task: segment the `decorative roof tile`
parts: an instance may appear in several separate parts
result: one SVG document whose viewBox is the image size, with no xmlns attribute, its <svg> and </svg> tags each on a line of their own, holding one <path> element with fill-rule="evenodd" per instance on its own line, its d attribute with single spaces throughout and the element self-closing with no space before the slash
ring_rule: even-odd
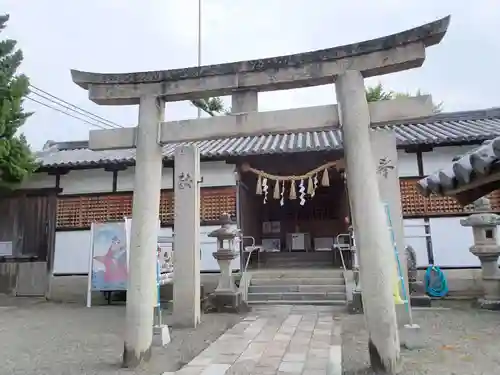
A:
<svg viewBox="0 0 500 375">
<path fill-rule="evenodd" d="M 459 157 L 454 158 L 453 162 L 447 167 L 432 174 L 417 182 L 417 188 L 423 195 L 428 196 L 432 194 L 445 195 L 452 191 L 469 184 L 475 180 L 489 176 L 492 173 L 498 171 L 500 159 L 500 136 L 494 139 L 486 141 L 479 147 Z"/>
<path fill-rule="evenodd" d="M 485 110 L 439 114 L 428 118 L 408 122 L 383 125 L 373 129 L 393 129 L 396 134 L 398 147 L 414 145 L 431 145 L 435 146 L 476 142 L 482 142 L 500 136 L 500 108 Z M 205 159 L 267 154 L 297 153 L 312 151 L 329 151 L 342 149 L 342 137 L 340 128 L 333 128 L 320 131 L 229 138 L 194 142 L 200 149 L 201 157 Z M 48 142 L 45 148 L 37 155 L 39 160 L 44 167 L 80 167 L 126 163 L 133 164 L 135 160 L 135 149 L 123 150 L 93 151 L 88 148 L 88 142 L 84 141 L 77 142 Z M 163 147 L 163 154 L 165 159 L 172 159 L 175 148 L 178 144 L 170 144 Z"/>
</svg>

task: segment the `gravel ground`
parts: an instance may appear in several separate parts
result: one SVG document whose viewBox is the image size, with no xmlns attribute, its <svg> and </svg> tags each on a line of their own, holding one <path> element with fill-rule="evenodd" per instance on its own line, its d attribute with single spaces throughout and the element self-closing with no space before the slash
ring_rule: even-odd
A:
<svg viewBox="0 0 500 375">
<path fill-rule="evenodd" d="M 400 374 L 409 375 L 425 374 L 440 375 L 500 375 L 500 312 L 483 311 L 470 308 L 470 302 L 447 304 L 450 310 L 416 311 L 414 315 L 415 323 L 419 324 L 424 331 L 426 338 L 425 348 L 418 350 L 402 350 L 401 354 L 403 370 Z M 343 362 L 345 375 L 367 375 L 374 373 L 367 368 L 369 363 L 367 349 L 367 333 L 364 327 L 363 315 L 347 316 L 343 321 Z"/>
<path fill-rule="evenodd" d="M 99 306 L 88 309 L 79 305 L 70 305 L 54 304 L 28 299 L 8 300 L 0 298 L 0 375 L 46 375 L 96 374 L 103 375 L 132 374 L 147 375 L 159 375 L 166 371 L 175 371 L 191 360 L 229 328 L 240 321 L 241 317 L 233 314 L 207 314 L 202 316 L 202 324 L 196 329 L 171 329 L 172 343 L 164 349 L 154 348 L 152 361 L 141 369 L 132 371 L 119 368 L 123 346 L 122 334 L 124 325 L 125 311 L 124 306 Z M 169 325 L 172 316 L 165 314 L 165 322 Z"/>
</svg>

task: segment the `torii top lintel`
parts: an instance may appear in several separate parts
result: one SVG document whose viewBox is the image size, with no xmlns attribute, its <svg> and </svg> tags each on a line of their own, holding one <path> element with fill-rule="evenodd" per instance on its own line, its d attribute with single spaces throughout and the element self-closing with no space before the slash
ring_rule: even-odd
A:
<svg viewBox="0 0 500 375">
<path fill-rule="evenodd" d="M 169 70 L 127 73 L 95 73 L 71 70 L 72 78 L 75 83 L 88 90 L 90 99 L 100 104 L 109 105 L 123 105 L 138 104 L 140 96 L 151 95 L 161 97 L 168 101 L 185 100 L 211 96 L 228 95 L 235 91 L 244 90 L 269 91 L 305 87 L 332 83 L 336 76 L 349 69 L 360 70 L 365 77 L 385 74 L 421 66 L 425 58 L 425 48 L 439 43 L 446 33 L 450 20 L 450 15 L 439 20 L 395 34 L 367 41 L 304 53 L 254 60 Z"/>
</svg>

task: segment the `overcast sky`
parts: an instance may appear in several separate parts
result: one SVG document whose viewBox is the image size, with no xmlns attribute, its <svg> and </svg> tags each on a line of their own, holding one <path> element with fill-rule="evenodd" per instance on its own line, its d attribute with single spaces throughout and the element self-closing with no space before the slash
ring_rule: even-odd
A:
<svg viewBox="0 0 500 375">
<path fill-rule="evenodd" d="M 203 0 L 202 41 L 202 64 L 212 64 L 302 52 L 371 39 L 417 26 L 451 14 L 451 25 L 442 43 L 428 50 L 426 62 L 422 68 L 372 79 L 367 84 L 381 83 L 389 89 L 414 92 L 418 89 L 431 93 L 437 102 L 443 101 L 447 112 L 500 106 L 497 69 L 500 65 L 499 0 L 277 0 Z M 125 72 L 179 68 L 197 65 L 197 0 L 46 0 L 42 1 L 0 0 L 0 12 L 10 13 L 11 19 L 1 38 L 15 38 L 25 57 L 21 70 L 29 76 L 33 85 L 110 120 L 128 126 L 135 124 L 137 117 L 137 107 L 99 107 L 88 100 L 86 92 L 71 82 L 70 68 L 99 72 Z M 89 125 L 27 100 L 26 108 L 35 112 L 23 129 L 34 148 L 40 149 L 48 138 L 59 141 L 88 139 Z M 266 110 L 335 103 L 333 86 L 312 88 L 259 94 L 259 109 Z M 170 120 L 196 118 L 196 109 L 186 102 L 168 103 L 165 117 Z"/>
</svg>

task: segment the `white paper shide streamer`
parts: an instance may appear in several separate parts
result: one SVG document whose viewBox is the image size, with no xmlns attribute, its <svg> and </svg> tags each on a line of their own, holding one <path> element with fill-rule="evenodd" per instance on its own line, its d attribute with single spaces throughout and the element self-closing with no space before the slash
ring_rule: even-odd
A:
<svg viewBox="0 0 500 375">
<path fill-rule="evenodd" d="M 282 206 L 284 206 L 284 199 L 285 185 L 285 181 L 283 181 L 282 186 L 281 192 L 280 195 L 281 195 L 280 204 Z"/>
<path fill-rule="evenodd" d="M 315 192 L 317 188 L 319 181 L 317 175 L 318 174 L 315 174 L 313 179 L 314 187 L 313 191 L 311 195 L 311 199 L 312 198 L 315 196 Z"/>
<path fill-rule="evenodd" d="M 304 180 L 301 180 L 299 186 L 299 193 L 300 193 L 299 197 L 300 201 L 300 204 L 302 207 L 305 203 L 306 202 L 305 197 L 305 193 L 306 189 L 304 185 Z"/>
<path fill-rule="evenodd" d="M 263 203 L 266 204 L 267 202 L 268 192 L 269 188 L 267 182 L 267 178 L 263 178 L 262 181 L 262 190 L 264 197 Z"/>
</svg>

